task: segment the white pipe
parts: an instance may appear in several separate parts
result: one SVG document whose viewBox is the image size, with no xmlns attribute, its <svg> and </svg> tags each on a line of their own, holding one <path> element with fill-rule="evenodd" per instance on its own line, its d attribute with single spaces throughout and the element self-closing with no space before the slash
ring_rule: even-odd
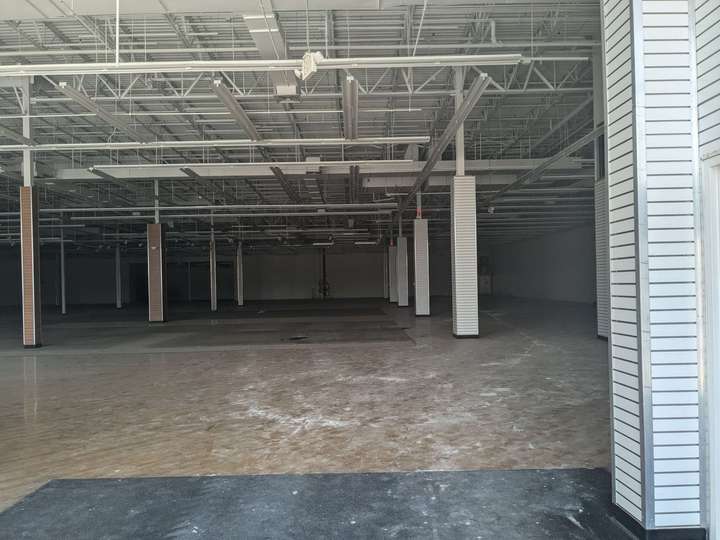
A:
<svg viewBox="0 0 720 540">
<path fill-rule="evenodd" d="M 208 147 L 217 148 L 266 147 L 314 146 L 331 146 L 405 144 L 417 143 L 422 144 L 429 142 L 429 136 L 397 136 L 395 137 L 373 137 L 350 140 L 338 138 L 284 139 L 268 139 L 257 141 L 246 139 L 225 139 L 192 141 L 121 142 L 40 144 L 32 146 L 19 144 L 11 145 L 0 145 L 0 151 L 21 151 L 29 153 L 33 151 L 60 152 L 64 151 L 113 150 L 153 150 L 157 149 L 172 150 L 183 148 L 204 148 Z"/>
<path fill-rule="evenodd" d="M 97 63 L 41 64 L 0 65 L 0 75 L 11 77 L 46 76 L 135 74 L 144 73 L 200 73 L 221 71 L 228 72 L 287 72 L 302 68 L 303 59 L 279 59 L 273 60 L 264 59 L 260 60 L 209 60 Z M 318 70 L 424 67 L 459 66 L 496 66 L 513 65 L 523 62 L 530 62 L 519 54 L 506 54 L 472 55 L 436 55 L 392 57 L 325 58 L 317 63 Z"/>
<path fill-rule="evenodd" d="M 465 176 L 465 154 L 464 131 L 464 122 L 460 124 L 456 133 L 455 144 L 456 170 L 456 176 Z M 455 109 L 456 112 L 461 108 L 464 98 L 464 72 L 462 67 L 456 67 L 454 71 Z"/>
<path fill-rule="evenodd" d="M 118 66 L 120 63 L 120 0 L 116 0 L 115 26 L 115 62 Z"/>
<path fill-rule="evenodd" d="M 230 209 L 235 210 L 246 210 L 259 209 L 263 210 L 284 209 L 345 209 L 372 208 L 393 209 L 397 207 L 397 203 L 380 202 L 376 203 L 359 203 L 353 204 L 339 203 L 319 204 L 315 203 L 309 204 L 267 204 L 249 205 L 245 204 L 227 205 L 196 205 L 156 206 L 116 207 L 87 207 L 45 208 L 40 210 L 41 213 L 90 212 L 112 212 L 159 211 L 206 210 L 211 210 L 215 209 L 224 210 Z M 17 211 L 0 215 L 18 215 Z"/>
</svg>

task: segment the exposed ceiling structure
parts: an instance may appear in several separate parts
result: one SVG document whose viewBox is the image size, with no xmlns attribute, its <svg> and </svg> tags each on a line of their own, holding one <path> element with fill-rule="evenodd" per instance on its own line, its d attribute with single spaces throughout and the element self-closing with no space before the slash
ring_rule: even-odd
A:
<svg viewBox="0 0 720 540">
<path fill-rule="evenodd" d="M 115 0 L 20 0 L 2 8 L 0 26 L 0 242 L 18 241 L 17 199 L 22 177 L 22 150 L 31 148 L 35 164 L 35 181 L 41 190 L 41 237 L 57 242 L 60 233 L 84 250 L 120 241 L 138 247 L 156 212 L 171 225 L 171 246 L 191 250 L 215 228 L 217 238 L 241 239 L 258 249 L 299 249 L 330 238 L 340 247 L 383 241 L 400 210 L 407 231 L 416 212 L 414 190 L 418 177 L 428 178 L 420 200 L 433 237 L 449 236 L 449 185 L 455 170 L 454 141 L 439 149 L 445 131 L 456 122 L 454 72 L 461 69 L 465 94 L 478 93 L 464 120 L 466 171 L 478 179 L 478 239 L 501 242 L 592 221 L 594 162 L 591 143 L 565 150 L 593 130 L 593 55 L 600 43 L 599 3 L 595 2 L 426 2 L 249 0 L 245 1 Z M 23 135 L 22 81 L 31 76 L 31 138 Z"/>
</svg>

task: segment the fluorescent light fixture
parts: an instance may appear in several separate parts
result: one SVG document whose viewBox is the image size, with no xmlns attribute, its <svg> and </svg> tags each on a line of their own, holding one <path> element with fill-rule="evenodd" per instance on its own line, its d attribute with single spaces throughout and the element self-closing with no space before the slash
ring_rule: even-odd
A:
<svg viewBox="0 0 720 540">
<path fill-rule="evenodd" d="M 333 246 L 334 244 L 334 242 L 313 242 L 312 246 L 324 247 Z"/>
<path fill-rule="evenodd" d="M 375 245 L 377 245 L 377 241 L 355 241 L 354 244 L 358 246 Z"/>
</svg>

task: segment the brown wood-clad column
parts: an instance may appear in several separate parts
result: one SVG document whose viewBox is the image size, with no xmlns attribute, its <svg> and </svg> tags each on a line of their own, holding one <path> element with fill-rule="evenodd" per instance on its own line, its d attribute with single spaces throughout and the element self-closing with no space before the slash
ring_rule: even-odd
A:
<svg viewBox="0 0 720 540">
<path fill-rule="evenodd" d="M 39 254 L 39 223 L 38 216 L 39 204 L 37 192 L 33 187 L 23 186 L 20 189 L 21 260 L 23 335 L 23 345 L 28 348 L 41 346 L 42 337 L 41 331 L 40 259 Z"/>
<path fill-rule="evenodd" d="M 165 232 L 163 224 L 148 224 L 147 229 L 148 264 L 148 286 L 149 322 L 165 322 L 167 319 L 167 287 L 165 252 Z"/>
</svg>

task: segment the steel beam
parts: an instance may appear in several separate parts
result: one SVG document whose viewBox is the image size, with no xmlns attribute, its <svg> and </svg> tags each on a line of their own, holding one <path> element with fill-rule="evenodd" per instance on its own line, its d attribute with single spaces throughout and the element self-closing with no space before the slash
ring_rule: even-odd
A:
<svg viewBox="0 0 720 540">
<path fill-rule="evenodd" d="M 490 78 L 485 74 L 480 74 L 474 81 L 461 105 L 450 120 L 445 130 L 434 146 L 427 160 L 414 185 L 410 190 L 407 197 L 403 201 L 399 207 L 402 212 L 408 205 L 410 201 L 417 191 L 424 188 L 435 166 L 442 156 L 442 154 L 451 141 L 457 134 L 458 130 L 474 107 L 490 83 Z"/>
<path fill-rule="evenodd" d="M 212 90 L 222 102 L 228 110 L 235 121 L 245 132 L 252 141 L 257 141 L 262 139 L 255 126 L 244 109 L 236 100 L 232 94 L 219 78 L 212 81 Z"/>
<path fill-rule="evenodd" d="M 68 86 L 66 82 L 61 82 L 56 85 L 57 90 L 67 97 L 111 126 L 125 134 L 135 141 L 148 142 L 153 140 L 153 138 L 141 134 L 132 127 L 129 122 L 122 117 L 114 115 L 110 112 L 96 104 L 93 100 L 72 87 Z"/>
</svg>

